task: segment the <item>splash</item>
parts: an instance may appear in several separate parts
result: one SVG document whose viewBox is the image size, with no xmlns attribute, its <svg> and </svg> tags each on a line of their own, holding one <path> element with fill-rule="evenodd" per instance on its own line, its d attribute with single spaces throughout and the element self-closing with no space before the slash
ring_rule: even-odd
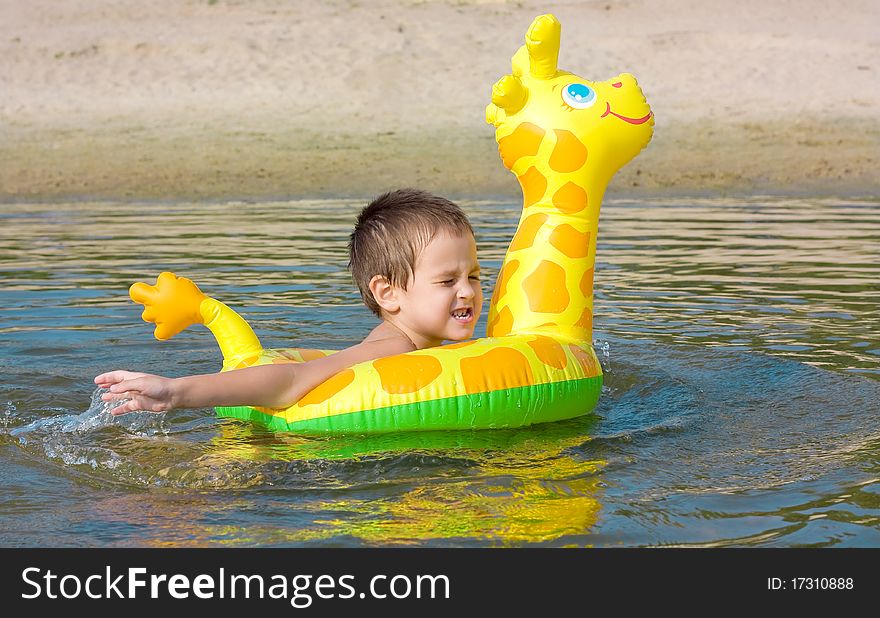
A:
<svg viewBox="0 0 880 618">
<path fill-rule="evenodd" d="M 98 388 L 92 393 L 89 407 L 83 412 L 79 414 L 62 414 L 38 419 L 23 427 L 11 429 L 9 433 L 22 439 L 26 440 L 28 435 L 45 431 L 69 433 L 83 433 L 95 431 L 114 426 L 123 426 L 131 432 L 145 435 L 166 434 L 162 416 L 148 413 L 137 413 L 116 417 L 110 414 L 110 409 L 122 402 L 103 402 L 100 395 L 109 391 Z M 15 406 L 8 402 L 6 416 L 10 415 L 9 406 L 14 410 Z"/>
<path fill-rule="evenodd" d="M 599 354 L 599 359 L 604 373 L 608 373 L 612 371 L 611 356 L 610 352 L 611 346 L 609 342 L 596 339 L 594 342 L 594 347 Z"/>
</svg>

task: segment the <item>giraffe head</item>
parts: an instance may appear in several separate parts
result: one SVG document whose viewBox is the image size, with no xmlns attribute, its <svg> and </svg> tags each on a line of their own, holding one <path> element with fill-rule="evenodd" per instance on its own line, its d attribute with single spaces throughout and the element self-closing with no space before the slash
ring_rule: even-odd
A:
<svg viewBox="0 0 880 618">
<path fill-rule="evenodd" d="M 512 58 L 512 74 L 502 77 L 492 88 L 492 101 L 486 108 L 487 122 L 494 125 L 501 155 L 506 167 L 521 177 L 536 160 L 545 161 L 554 173 L 572 174 L 574 182 L 580 176 L 593 179 L 602 191 L 615 172 L 639 153 L 649 142 L 653 133 L 654 117 L 634 76 L 624 73 L 602 82 L 594 82 L 557 68 L 561 29 L 559 21 L 552 15 L 541 15 L 534 20 L 526 35 L 526 42 Z M 556 139 L 545 140 L 545 135 Z"/>
</svg>

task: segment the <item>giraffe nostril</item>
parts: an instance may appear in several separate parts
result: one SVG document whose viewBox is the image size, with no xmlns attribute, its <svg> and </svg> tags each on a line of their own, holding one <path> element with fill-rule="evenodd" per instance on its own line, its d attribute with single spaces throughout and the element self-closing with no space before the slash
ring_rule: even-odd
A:
<svg viewBox="0 0 880 618">
<path fill-rule="evenodd" d="M 616 82 L 612 84 L 613 87 L 618 88 L 622 87 L 622 82 Z"/>
</svg>

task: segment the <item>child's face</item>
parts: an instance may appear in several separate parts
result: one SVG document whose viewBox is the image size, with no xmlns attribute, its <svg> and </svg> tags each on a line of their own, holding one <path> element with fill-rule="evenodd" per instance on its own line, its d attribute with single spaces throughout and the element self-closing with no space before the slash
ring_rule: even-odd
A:
<svg viewBox="0 0 880 618">
<path fill-rule="evenodd" d="M 480 271 L 474 237 L 469 233 L 459 236 L 441 230 L 423 250 L 417 259 L 413 275 L 406 290 L 398 290 L 399 310 L 395 322 L 427 341 L 429 345 L 438 345 L 445 340 L 459 341 L 469 339 L 472 335 L 481 311 L 483 298 L 479 279 Z"/>
</svg>

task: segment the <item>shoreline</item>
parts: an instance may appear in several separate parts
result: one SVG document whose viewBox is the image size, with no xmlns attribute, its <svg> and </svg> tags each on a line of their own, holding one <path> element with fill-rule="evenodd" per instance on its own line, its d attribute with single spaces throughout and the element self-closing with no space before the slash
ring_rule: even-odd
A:
<svg viewBox="0 0 880 618">
<path fill-rule="evenodd" d="M 57 128 L 5 128 L 0 146 L 0 203 L 45 201 L 114 200 L 251 200 L 369 196 L 401 186 L 416 186 L 452 197 L 519 197 L 518 183 L 501 164 L 490 126 L 443 129 L 422 132 L 365 134 L 324 132 L 319 138 L 301 129 L 282 129 L 273 133 L 267 126 L 238 124 L 231 132 L 219 122 L 196 131 L 186 128 L 128 126 Z M 653 140 L 639 156 L 619 172 L 609 186 L 608 195 L 750 195 L 760 193 L 795 195 L 880 195 L 876 171 L 880 168 L 880 122 L 846 118 L 819 130 L 808 120 L 797 128 L 781 127 L 772 120 L 729 124 L 658 125 Z"/>
</svg>

